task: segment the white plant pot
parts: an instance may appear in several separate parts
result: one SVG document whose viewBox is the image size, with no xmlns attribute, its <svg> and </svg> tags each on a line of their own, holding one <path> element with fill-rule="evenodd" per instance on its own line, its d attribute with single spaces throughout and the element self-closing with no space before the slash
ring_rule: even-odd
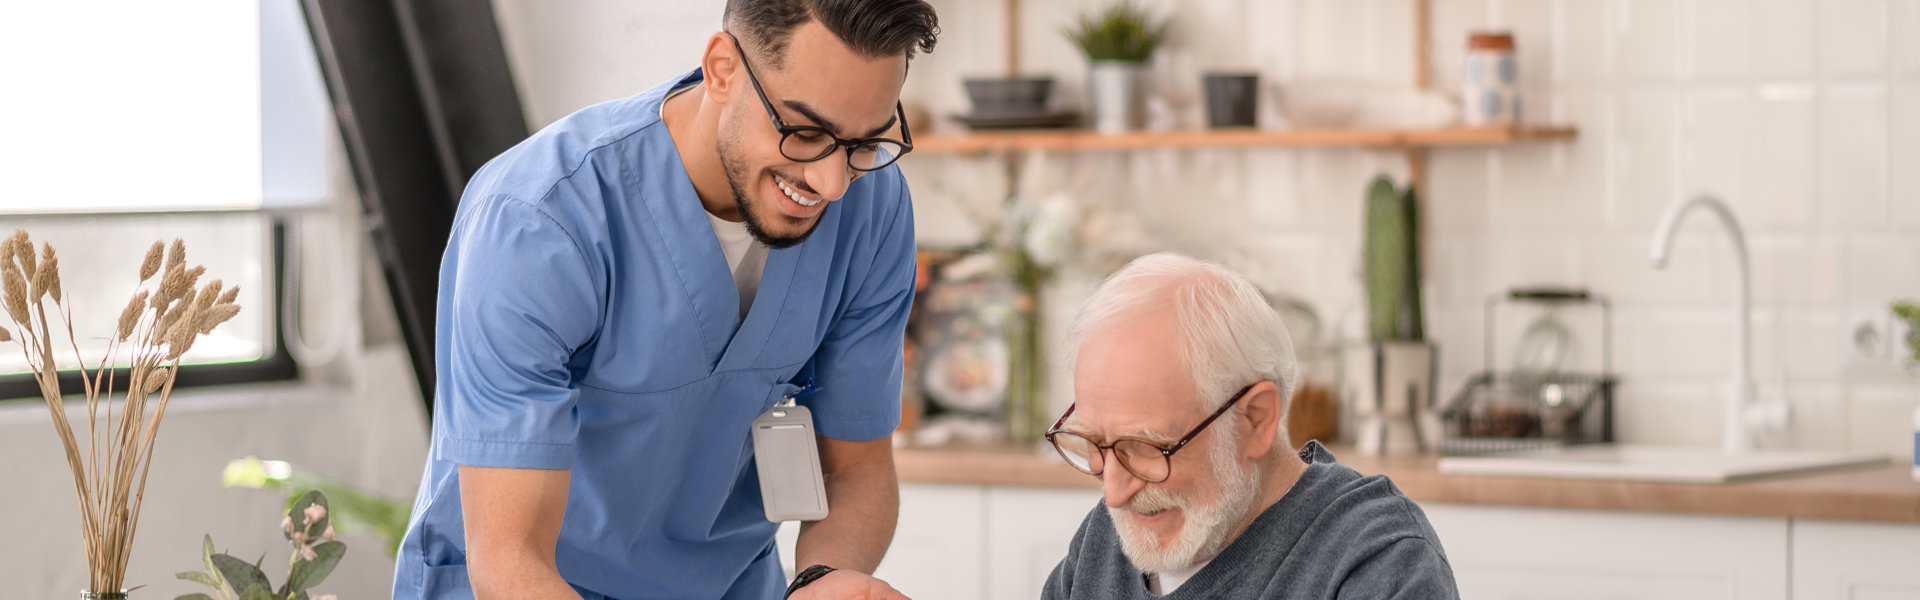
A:
<svg viewBox="0 0 1920 600">
<path fill-rule="evenodd" d="M 1089 87 L 1090 119 L 1096 132 L 1103 134 L 1116 134 L 1139 130 L 1144 124 L 1145 105 L 1141 83 L 1145 72 L 1144 63 L 1112 61 L 1091 61 L 1089 68 Z"/>
<path fill-rule="evenodd" d="M 1379 341 L 1349 346 L 1344 351 L 1345 397 L 1351 400 L 1342 417 L 1354 426 L 1355 449 L 1364 456 L 1377 456 L 1436 452 L 1442 431 L 1434 403 L 1434 389 L 1437 373 L 1437 349 L 1432 343 L 1405 341 Z"/>
</svg>

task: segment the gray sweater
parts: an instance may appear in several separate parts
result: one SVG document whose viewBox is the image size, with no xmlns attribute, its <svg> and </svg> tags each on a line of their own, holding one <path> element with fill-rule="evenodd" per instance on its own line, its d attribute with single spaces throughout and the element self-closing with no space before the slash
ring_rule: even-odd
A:
<svg viewBox="0 0 1920 600">
<path fill-rule="evenodd" d="M 1364 476 L 1336 462 L 1334 456 L 1317 442 L 1309 442 L 1299 453 L 1310 464 L 1294 487 L 1264 512 L 1204 568 L 1165 598 L 1222 600 L 1344 598 L 1362 599 L 1401 598 L 1408 599 L 1459 598 L 1453 574 L 1438 538 L 1419 508 L 1382 475 Z M 1046 599 L 1116 600 L 1153 598 L 1141 572 L 1124 556 L 1107 508 L 1097 505 L 1088 515 L 1073 540 L 1067 556 L 1052 573 L 1041 596 Z"/>
</svg>

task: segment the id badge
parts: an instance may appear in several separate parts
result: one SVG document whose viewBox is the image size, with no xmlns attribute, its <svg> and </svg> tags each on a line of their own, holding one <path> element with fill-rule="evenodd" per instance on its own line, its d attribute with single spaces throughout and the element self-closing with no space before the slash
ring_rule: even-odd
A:
<svg viewBox="0 0 1920 600">
<path fill-rule="evenodd" d="M 798 521 L 816 521 L 828 517 L 828 508 L 811 413 L 808 408 L 794 404 L 790 396 L 755 419 L 752 426 L 752 439 L 765 515 L 770 522 Z"/>
</svg>

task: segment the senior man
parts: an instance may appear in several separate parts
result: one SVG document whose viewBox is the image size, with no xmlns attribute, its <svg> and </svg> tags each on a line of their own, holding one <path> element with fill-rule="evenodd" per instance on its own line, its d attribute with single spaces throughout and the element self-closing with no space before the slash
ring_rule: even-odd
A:
<svg viewBox="0 0 1920 600">
<path fill-rule="evenodd" d="M 1102 479 L 1104 503 L 1090 511 L 1042 593 L 1048 599 L 1204 598 L 1208 599 L 1327 598 L 1457 598 L 1456 585 L 1442 546 L 1420 509 L 1381 475 L 1361 477 L 1312 440 L 1295 453 L 1282 420 L 1296 382 L 1296 362 L 1285 327 L 1259 291 L 1247 280 L 1217 265 L 1173 254 L 1156 254 L 1130 263 L 1102 284 L 1083 309 L 1068 335 L 1076 401 L 1046 436 L 1071 466 Z"/>
</svg>

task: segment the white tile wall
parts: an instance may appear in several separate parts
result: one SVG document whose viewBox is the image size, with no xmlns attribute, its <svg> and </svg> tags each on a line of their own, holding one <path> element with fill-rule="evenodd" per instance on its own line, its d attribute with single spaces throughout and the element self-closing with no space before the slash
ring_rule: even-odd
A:
<svg viewBox="0 0 1920 600">
<path fill-rule="evenodd" d="M 1685 196 L 1706 193 L 1725 199 L 1748 218 L 1744 225 L 1753 226 L 1769 220 L 1755 213 L 1746 165 L 1751 164 L 1752 135 L 1755 122 L 1753 98 L 1746 90 L 1739 88 L 1710 87 L 1697 90 L 1687 96 L 1682 141 L 1684 159 L 1680 164 L 1679 177 L 1681 194 Z"/>
<path fill-rule="evenodd" d="M 1753 279 L 1753 300 L 1756 306 L 1773 307 L 1817 308 L 1837 305 L 1843 300 L 1842 287 L 1845 245 L 1840 240 L 1828 238 L 1757 236 L 1748 241 Z"/>
<path fill-rule="evenodd" d="M 1693 63 L 1692 70 L 1696 81 L 1717 82 L 1742 81 L 1752 73 L 1754 29 L 1751 25 L 1752 4 L 1751 0 L 1695 0 L 1692 4 L 1690 33 L 1693 42 L 1690 46 Z"/>
<path fill-rule="evenodd" d="M 1888 19 L 1889 2 L 1911 4 L 1911 0 L 1825 0 L 1819 3 L 1819 27 L 1821 70 L 1826 77 L 1870 77 L 1878 80 L 1887 66 Z"/>
<path fill-rule="evenodd" d="M 1259 148 L 1245 152 L 1247 160 L 1260 168 L 1250 169 L 1247 175 L 1247 192 L 1244 196 L 1247 214 L 1252 224 L 1262 229 L 1296 227 L 1303 224 L 1305 203 L 1298 193 L 1299 171 L 1298 151 L 1291 149 Z"/>
<path fill-rule="evenodd" d="M 1920 226 L 1920 170 L 1910 166 L 1920 164 L 1920 79 L 1920 71 L 1914 71 L 1915 76 L 1892 85 L 1890 108 L 1889 146 L 1890 186 L 1889 201 L 1894 223 L 1906 231 Z M 1920 44 L 1910 48 L 1914 55 L 1920 55 Z M 1916 29 L 1920 29 L 1920 17 L 1912 21 Z M 1904 6 L 1920 7 L 1920 3 L 1899 3 Z"/>
<path fill-rule="evenodd" d="M 1722 438 L 1720 425 L 1723 403 L 1721 392 L 1724 380 L 1684 384 L 1655 384 L 1642 379 L 1627 379 L 1616 390 L 1615 433 L 1619 441 L 1630 443 L 1661 444 L 1686 444 L 1717 446 Z"/>
<path fill-rule="evenodd" d="M 1651 266 L 1651 231 L 1627 237 L 1582 240 L 1579 249 L 1577 279 L 1597 292 L 1608 295 L 1625 307 L 1686 307 L 1691 308 L 1722 307 L 1731 304 L 1733 274 L 1719 252 L 1726 242 L 1699 234 L 1709 228 L 1710 223 L 1698 215 L 1692 215 L 1682 227 L 1690 231 L 1674 242 L 1667 267 L 1658 271 Z"/>
<path fill-rule="evenodd" d="M 1617 60 L 1614 51 L 1614 38 L 1611 34 L 1611 3 L 1606 0 L 1560 0 L 1558 4 L 1560 20 L 1555 23 L 1555 45 L 1563 54 L 1564 78 L 1553 83 L 1575 89 L 1609 83 L 1613 80 L 1613 66 Z"/>
<path fill-rule="evenodd" d="M 1554 31 L 1555 3 L 1536 0 L 1498 0 L 1491 3 L 1497 12 L 1489 21 L 1488 27 L 1509 29 L 1515 36 L 1516 52 L 1519 58 L 1520 80 L 1529 83 L 1549 84 L 1557 81 L 1556 74 L 1552 68 L 1558 49 L 1551 41 Z M 1461 38 L 1437 39 L 1442 44 L 1465 44 Z"/>
<path fill-rule="evenodd" d="M 1840 231 L 1882 230 L 1887 226 L 1889 215 L 1886 194 L 1888 112 L 1884 85 L 1865 85 L 1829 86 L 1823 100 L 1820 131 L 1821 169 L 1821 187 L 1820 202 L 1825 212 L 1823 221 L 1827 227 Z"/>
<path fill-rule="evenodd" d="M 1855 306 L 1883 305 L 1893 298 L 1920 298 L 1920 286 L 1915 280 L 1920 273 L 1920 236 L 1909 233 L 1896 237 L 1869 235 L 1850 236 L 1847 245 L 1845 280 L 1846 301 Z"/>
<path fill-rule="evenodd" d="M 1614 167 L 1610 169 L 1611 187 L 1618 192 L 1609 199 L 1609 222 L 1619 229 L 1650 232 L 1667 205 L 1678 197 L 1678 142 L 1681 138 L 1678 122 L 1680 99 L 1674 92 L 1664 89 L 1634 88 L 1622 94 L 1610 141 L 1613 145 Z M 1593 132 L 1585 135 L 1595 135 L 1603 132 Z"/>
<path fill-rule="evenodd" d="M 1303 0 L 1297 4 L 1300 8 L 1300 22 L 1303 29 L 1299 30 L 1301 58 L 1298 74 L 1303 81 L 1368 82 L 1374 74 L 1367 58 L 1379 52 L 1379 48 L 1368 48 L 1361 42 L 1374 31 L 1364 18 L 1371 2 L 1355 2 L 1348 0 Z"/>
<path fill-rule="evenodd" d="M 1746 178 L 1751 182 L 1747 189 L 1728 199 L 1736 204 L 1751 232 L 1796 231 L 1817 219 L 1815 188 L 1816 160 L 1815 95 L 1811 86 L 1799 85 L 1762 86 L 1752 105 L 1750 143 L 1741 155 Z"/>
<path fill-rule="evenodd" d="M 1754 75 L 1765 78 L 1811 78 L 1815 73 L 1817 18 L 1814 0 L 1756 0 L 1747 4 L 1752 26 L 1752 61 Z"/>
<path fill-rule="evenodd" d="M 1897 457 L 1911 458 L 1913 450 L 1911 443 L 1912 412 L 1920 403 L 1920 395 L 1915 394 L 1910 385 L 1877 384 L 1873 385 L 1856 385 L 1851 389 L 1849 399 L 1849 425 L 1846 442 L 1852 449 L 1870 451 L 1884 451 Z"/>
<path fill-rule="evenodd" d="M 1608 174 L 1612 166 L 1608 133 L 1615 118 L 1616 105 L 1609 94 L 1575 92 L 1555 94 L 1546 121 L 1571 124 L 1584 132 L 1594 132 L 1569 141 L 1544 147 L 1525 147 L 1512 149 L 1544 154 L 1550 157 L 1549 167 L 1553 170 L 1552 190 L 1559 200 L 1561 231 L 1589 234 L 1604 232 L 1608 226 L 1608 197 L 1613 194 L 1618 182 Z"/>
<path fill-rule="evenodd" d="M 1833 382 L 1843 374 L 1844 365 L 1832 357 L 1844 356 L 1848 349 L 1847 327 L 1844 317 L 1820 311 L 1790 310 L 1769 310 L 1756 313 L 1753 334 L 1753 371 L 1757 382 L 1771 388 L 1776 382 L 1773 377 L 1784 372 L 1790 386 L 1819 382 Z"/>
<path fill-rule="evenodd" d="M 1892 67 L 1895 75 L 1908 76 L 1920 75 L 1920 37 L 1912 33 L 1920 28 L 1920 3 L 1903 0 L 1890 2 L 1889 9 L 1888 29 L 1892 44 Z"/>
<path fill-rule="evenodd" d="M 1483 300 L 1496 289 L 1549 282 L 1589 286 L 1615 300 L 1621 437 L 1633 441 L 1714 445 L 1719 439 L 1720 388 L 1729 370 L 1733 265 L 1720 226 L 1697 214 L 1684 226 L 1668 271 L 1652 270 L 1648 256 L 1654 222 L 1673 201 L 1700 190 L 1715 191 L 1736 207 L 1750 233 L 1755 303 L 1755 368 L 1765 389 L 1782 370 L 1803 425 L 1779 444 L 1907 451 L 1899 433 L 1920 393 L 1914 377 L 1884 376 L 1867 381 L 1843 367 L 1845 333 L 1853 316 L 1878 313 L 1894 297 L 1920 297 L 1920 56 L 1920 1 L 1890 0 L 1432 0 L 1430 72 L 1438 90 L 1458 91 L 1467 32 L 1501 26 L 1517 33 L 1529 123 L 1574 123 L 1577 140 L 1491 149 L 1430 150 L 1422 207 L 1429 332 L 1442 347 L 1443 394 L 1449 395 L 1481 364 Z M 1310 300 L 1330 325 L 1355 314 L 1363 189 L 1374 173 L 1407 176 L 1402 153 L 1336 148 L 1104 153 L 1057 157 L 1052 182 L 1062 186 L 1078 167 L 1100 172 L 1083 193 L 1091 211 L 1131 211 L 1164 247 L 1222 260 L 1264 284 Z M 1193 82 L 1209 69 L 1254 68 L 1271 84 L 1347 81 L 1382 90 L 1406 89 L 1412 77 L 1411 4 L 1404 0 L 1152 0 L 1144 5 L 1177 18 L 1176 36 L 1155 75 Z M 504 0 L 499 8 L 533 123 L 543 123 L 584 105 L 635 91 L 689 65 L 702 32 L 655 36 L 646 10 L 604 1 L 562 9 Z M 1003 3 L 935 0 L 945 33 L 935 54 L 918 58 L 904 95 L 938 117 L 967 110 L 960 79 L 1000 73 L 1003 62 Z M 1021 3 L 1022 72 L 1055 76 L 1058 104 L 1084 107 L 1084 61 L 1058 33 L 1069 18 L 1105 0 Z M 971 235 L 956 197 L 990 196 L 999 185 L 980 168 L 947 168 L 954 158 L 916 157 L 911 168 L 923 240 L 962 243 Z M 717 20 L 718 0 L 683 9 L 679 22 Z M 1567 317 L 1589 353 L 1597 353 L 1597 325 Z"/>
<path fill-rule="evenodd" d="M 1734 321 L 1729 311 L 1713 309 L 1689 309 L 1685 310 L 1622 311 L 1622 319 L 1627 335 L 1623 336 L 1623 366 L 1640 379 L 1656 382 L 1681 382 L 1694 380 L 1724 382 L 1733 374 Z"/>
<path fill-rule="evenodd" d="M 1466 43 L 1470 32 L 1493 27 L 1489 13 L 1490 5 L 1497 4 L 1486 0 L 1432 0 L 1430 4 L 1431 42 L 1431 81 L 1439 88 L 1459 90 L 1464 73 Z M 1523 80 L 1537 75 L 1522 73 Z M 1408 83 L 1403 79 L 1400 83 Z"/>
<path fill-rule="evenodd" d="M 1836 450 L 1852 450 L 1847 437 L 1853 425 L 1843 387 L 1831 384 L 1805 383 L 1790 379 L 1792 375 L 1784 389 L 1785 398 L 1792 408 L 1789 430 L 1775 438 L 1767 439 L 1762 443 L 1779 443 L 1790 447 Z M 1758 376 L 1762 381 L 1773 383 L 1763 368 Z"/>
<path fill-rule="evenodd" d="M 1658 83 L 1671 81 L 1680 75 L 1679 67 L 1683 65 L 1680 53 L 1683 49 L 1678 40 L 1682 27 L 1683 7 L 1680 3 L 1667 0 L 1619 0 L 1615 5 L 1615 31 L 1614 50 L 1619 57 L 1620 74 L 1623 80 L 1644 83 Z"/>
<path fill-rule="evenodd" d="M 1683 226 L 1668 269 L 1655 272 L 1647 256 L 1655 222 L 1673 201 L 1707 189 L 1735 207 L 1749 236 L 1755 305 L 1755 373 L 1767 391 L 1781 372 L 1802 427 L 1773 442 L 1810 448 L 1903 448 L 1903 437 L 1881 440 L 1920 397 L 1913 377 L 1856 381 L 1842 363 L 1850 317 L 1879 312 L 1896 296 L 1920 296 L 1920 166 L 1920 82 L 1920 3 L 1907 0 L 1432 0 L 1432 80 L 1438 89 L 1457 90 L 1468 31 L 1505 26 L 1517 35 L 1530 123 L 1573 123 L 1581 136 L 1565 143 L 1429 151 L 1423 213 L 1429 334 L 1442 345 L 1442 392 L 1449 395 L 1481 365 L 1483 298 L 1501 288 L 1548 283 L 1589 286 L 1617 301 L 1615 358 L 1621 374 L 1619 434 L 1627 440 L 1716 444 L 1721 388 L 1732 363 L 1734 262 L 1721 226 L 1699 212 Z M 1260 281 L 1313 301 L 1329 323 L 1354 310 L 1362 185 L 1379 170 L 1405 177 L 1401 154 L 1346 148 L 1187 153 L 1209 160 L 1130 160 L 1132 204 L 1161 204 L 1178 195 L 1180 210 L 1142 209 L 1168 246 L 1229 262 Z M 1196 44 L 1185 60 L 1189 72 L 1252 61 L 1282 86 L 1353 82 L 1377 88 L 1406 88 L 1410 78 L 1407 2 L 1393 0 L 1212 1 L 1174 11 L 1203 23 L 1245 23 Z M 1054 37 L 1057 21 L 1089 5 L 1089 0 L 1025 8 L 1024 37 Z M 1043 57 L 1047 41 L 1027 43 L 1030 71 L 1052 71 L 1064 81 L 1082 76 L 1075 61 Z M 1565 318 L 1590 357 L 1597 352 L 1597 323 Z"/>
</svg>

